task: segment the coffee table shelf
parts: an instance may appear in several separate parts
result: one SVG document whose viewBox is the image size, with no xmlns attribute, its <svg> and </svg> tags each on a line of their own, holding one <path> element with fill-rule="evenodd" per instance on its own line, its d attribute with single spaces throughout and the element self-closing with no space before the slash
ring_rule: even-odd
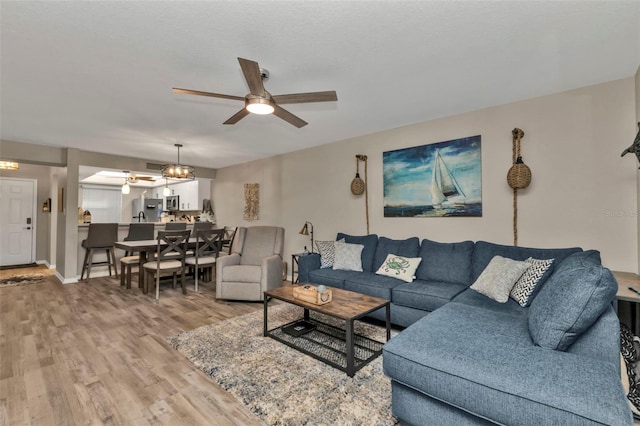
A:
<svg viewBox="0 0 640 426">
<path fill-rule="evenodd" d="M 300 321 L 299 319 L 267 331 L 268 336 L 312 357 L 343 371 L 347 372 L 347 357 L 346 334 L 345 330 L 309 317 L 307 321 L 317 325 L 315 329 L 298 337 L 293 336 L 284 332 L 282 328 Z M 383 343 L 356 333 L 354 337 L 354 373 L 362 368 L 382 353 Z"/>
<path fill-rule="evenodd" d="M 263 335 L 276 340 L 345 372 L 351 377 L 360 369 L 381 354 L 384 343 L 369 338 L 354 332 L 354 322 L 379 309 L 385 309 L 386 341 L 390 339 L 390 301 L 384 299 L 336 288 L 331 288 L 333 298 L 331 302 L 321 305 L 316 305 L 294 297 L 292 285 L 264 291 L 264 320 Z M 303 308 L 303 317 L 295 321 L 272 329 L 268 329 L 268 302 L 271 297 Z M 281 329 L 303 320 L 314 324 L 316 328 L 303 335 L 295 337 L 286 333 Z M 310 318 L 310 311 L 320 313 L 344 321 L 346 325 L 344 329 Z"/>
</svg>

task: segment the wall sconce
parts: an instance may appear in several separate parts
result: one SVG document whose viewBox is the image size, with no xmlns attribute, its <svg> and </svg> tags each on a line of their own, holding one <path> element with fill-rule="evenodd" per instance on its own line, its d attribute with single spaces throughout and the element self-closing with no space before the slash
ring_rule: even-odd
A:
<svg viewBox="0 0 640 426">
<path fill-rule="evenodd" d="M 47 213 L 51 212 L 51 198 L 49 198 L 45 200 L 42 207 L 42 212 Z"/>
<path fill-rule="evenodd" d="M 300 231 L 299 234 L 304 235 L 309 235 L 309 232 L 310 233 L 311 239 L 311 253 L 314 253 L 314 247 L 313 249 L 314 243 L 314 239 L 313 235 L 314 229 L 313 224 L 310 222 L 306 221 L 303 227 Z M 310 231 L 309 230 L 309 225 L 310 227 Z"/>
</svg>

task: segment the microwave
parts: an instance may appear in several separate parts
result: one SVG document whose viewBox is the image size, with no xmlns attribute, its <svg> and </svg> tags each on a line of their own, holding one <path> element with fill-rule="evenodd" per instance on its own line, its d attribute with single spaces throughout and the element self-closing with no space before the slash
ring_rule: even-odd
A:
<svg viewBox="0 0 640 426">
<path fill-rule="evenodd" d="M 167 196 L 166 199 L 166 211 L 177 211 L 181 208 L 178 207 L 180 206 L 179 202 L 179 198 L 178 194 L 173 196 Z"/>
</svg>

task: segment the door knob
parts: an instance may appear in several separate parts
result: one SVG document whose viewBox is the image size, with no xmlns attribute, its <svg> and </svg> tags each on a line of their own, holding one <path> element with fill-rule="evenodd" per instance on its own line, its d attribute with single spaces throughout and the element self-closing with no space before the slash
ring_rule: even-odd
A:
<svg viewBox="0 0 640 426">
<path fill-rule="evenodd" d="M 30 229 L 32 228 L 30 227 L 25 227 L 23 229 L 31 230 Z"/>
</svg>

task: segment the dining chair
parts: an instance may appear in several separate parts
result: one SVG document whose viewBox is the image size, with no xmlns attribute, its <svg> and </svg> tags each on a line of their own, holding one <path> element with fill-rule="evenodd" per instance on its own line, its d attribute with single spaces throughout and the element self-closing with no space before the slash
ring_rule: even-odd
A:
<svg viewBox="0 0 640 426">
<path fill-rule="evenodd" d="M 196 242 L 195 255 L 187 257 L 184 264 L 195 267 L 195 291 L 198 292 L 199 276 L 200 269 L 208 272 L 208 276 L 212 277 L 212 271 L 220 252 L 222 248 L 222 241 L 224 234 L 223 228 L 216 230 L 199 230 L 196 235 Z"/>
<path fill-rule="evenodd" d="M 229 226 L 225 226 L 224 228 L 225 234 L 223 238 L 223 250 L 226 251 L 226 254 L 231 254 L 231 247 L 235 238 L 237 227 Z"/>
<path fill-rule="evenodd" d="M 86 271 L 88 280 L 90 276 L 91 267 L 95 265 L 101 265 L 108 264 L 109 276 L 112 276 L 111 269 L 112 265 L 117 278 L 118 274 L 114 250 L 114 245 L 117 239 L 118 227 L 118 223 L 90 223 L 88 230 L 88 235 L 86 239 L 82 241 L 81 246 L 85 249 L 85 253 L 80 280 L 82 280 Z M 94 251 L 104 250 L 106 254 L 107 261 L 93 262 Z"/>
<path fill-rule="evenodd" d="M 186 230 L 186 223 L 182 222 L 169 222 L 165 224 L 165 231 L 182 230 Z"/>
<path fill-rule="evenodd" d="M 173 277 L 173 288 L 176 288 L 177 277 L 177 273 L 181 271 L 181 285 L 183 294 L 186 294 L 185 277 L 185 259 L 190 235 L 192 231 L 186 230 L 181 231 L 159 231 L 157 239 L 156 259 L 143 265 L 146 277 L 145 286 L 148 290 L 151 280 L 155 277 L 156 295 L 156 300 L 159 300 L 159 293 L 160 275 L 168 273 L 172 273 Z"/>
<path fill-rule="evenodd" d="M 193 226 L 192 235 L 192 237 L 197 237 L 197 232 L 203 230 L 209 230 L 213 229 L 213 225 L 215 225 L 211 222 L 195 222 Z"/>
<path fill-rule="evenodd" d="M 124 241 L 137 241 L 150 240 L 154 239 L 154 232 L 155 228 L 153 223 L 130 223 L 128 234 L 124 239 Z M 130 252 L 125 251 L 125 255 L 120 260 L 121 267 L 120 274 L 120 285 L 130 289 L 132 280 L 132 267 L 138 265 L 140 261 L 139 255 L 130 255 Z"/>
</svg>

